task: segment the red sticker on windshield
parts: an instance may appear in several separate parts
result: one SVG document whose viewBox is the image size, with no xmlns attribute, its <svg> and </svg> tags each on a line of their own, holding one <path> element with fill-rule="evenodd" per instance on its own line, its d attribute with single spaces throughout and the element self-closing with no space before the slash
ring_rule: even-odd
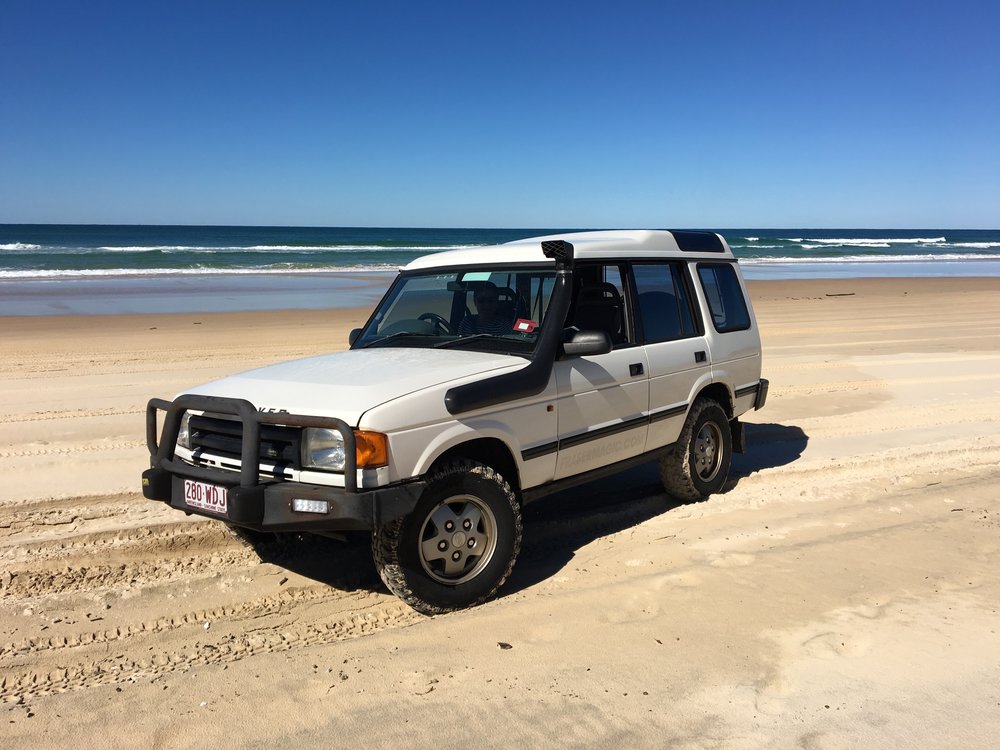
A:
<svg viewBox="0 0 1000 750">
<path fill-rule="evenodd" d="M 524 333 L 530 333 L 534 332 L 538 324 L 534 321 L 526 319 L 517 319 L 514 324 L 513 329 L 514 331 Z"/>
</svg>

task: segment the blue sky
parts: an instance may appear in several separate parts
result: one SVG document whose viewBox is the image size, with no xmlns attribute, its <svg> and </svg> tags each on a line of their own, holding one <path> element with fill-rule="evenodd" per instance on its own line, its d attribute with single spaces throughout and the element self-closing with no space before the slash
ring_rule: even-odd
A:
<svg viewBox="0 0 1000 750">
<path fill-rule="evenodd" d="M 630 2 L 338 2 L 278 1 L 64 2 L 5 0 L 0 5 L 0 222 L 545 227 L 907 227 L 1000 228 L 1000 4 L 993 2 Z"/>
</svg>

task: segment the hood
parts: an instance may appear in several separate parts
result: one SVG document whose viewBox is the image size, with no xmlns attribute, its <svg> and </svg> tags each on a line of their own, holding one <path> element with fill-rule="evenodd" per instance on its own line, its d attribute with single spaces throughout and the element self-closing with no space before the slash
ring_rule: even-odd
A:
<svg viewBox="0 0 1000 750">
<path fill-rule="evenodd" d="M 517 356 L 439 349 L 399 348 L 353 350 L 286 362 L 245 372 L 190 389 L 186 393 L 246 399 L 261 411 L 286 411 L 292 414 L 337 417 L 355 426 L 365 411 L 399 397 L 428 387 L 470 378 L 482 374 L 524 368 L 529 362 Z"/>
</svg>

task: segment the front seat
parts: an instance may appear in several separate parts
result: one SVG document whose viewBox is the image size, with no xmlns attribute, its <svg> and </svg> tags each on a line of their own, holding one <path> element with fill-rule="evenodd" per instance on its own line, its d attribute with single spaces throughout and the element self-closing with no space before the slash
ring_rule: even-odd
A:
<svg viewBox="0 0 1000 750">
<path fill-rule="evenodd" d="M 614 344 L 621 343 L 625 340 L 622 332 L 623 306 L 621 297 L 616 287 L 609 282 L 584 285 L 578 293 L 573 325 L 580 330 L 593 330 L 606 332 Z"/>
</svg>

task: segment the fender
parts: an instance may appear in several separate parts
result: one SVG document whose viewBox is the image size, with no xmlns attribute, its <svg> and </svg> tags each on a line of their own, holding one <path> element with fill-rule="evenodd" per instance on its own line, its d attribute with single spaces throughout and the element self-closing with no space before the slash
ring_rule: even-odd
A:
<svg viewBox="0 0 1000 750">
<path fill-rule="evenodd" d="M 523 472 L 523 463 L 521 459 L 519 446 L 516 450 L 511 446 L 518 446 L 516 437 L 508 426 L 494 420 L 487 420 L 473 424 L 456 422 L 434 439 L 418 457 L 413 470 L 413 477 L 417 478 L 425 476 L 436 460 L 453 448 L 474 440 L 486 438 L 496 440 L 504 445 L 511 454 L 519 475 Z"/>
</svg>

